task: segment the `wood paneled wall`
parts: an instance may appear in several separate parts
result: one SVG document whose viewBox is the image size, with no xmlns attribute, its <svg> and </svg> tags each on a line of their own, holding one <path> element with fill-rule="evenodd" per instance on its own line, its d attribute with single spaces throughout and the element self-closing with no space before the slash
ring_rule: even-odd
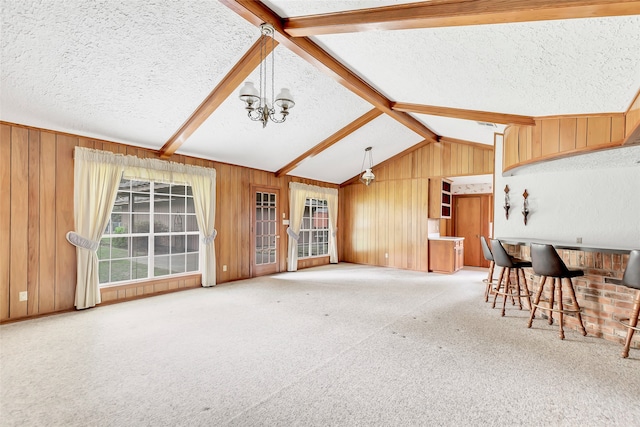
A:
<svg viewBox="0 0 640 427">
<path fill-rule="evenodd" d="M 628 137 L 640 124 L 640 89 L 629 108 L 626 114 L 625 133 L 625 137 Z"/>
<path fill-rule="evenodd" d="M 377 179 L 368 187 L 360 183 L 351 184 L 340 189 L 339 200 L 339 254 L 342 261 L 423 271 L 428 271 L 428 247 L 427 242 L 429 177 L 468 175 L 493 173 L 493 148 L 454 142 L 443 142 L 430 144 L 399 157 L 373 170 Z M 441 235 L 447 234 L 441 223 Z"/>
<path fill-rule="evenodd" d="M 617 114 L 554 117 L 535 119 L 536 126 L 508 126 L 504 133 L 503 172 L 522 165 L 538 162 L 594 150 L 618 146 L 623 143 L 625 135 L 625 113 Z"/>
<path fill-rule="evenodd" d="M 155 151 L 126 145 L 7 123 L 0 123 L 0 184 L 4 190 L 0 207 L 0 320 L 13 319 L 71 309 L 74 305 L 76 278 L 76 261 L 75 248 L 66 241 L 65 234 L 74 228 L 73 183 L 73 151 L 76 145 L 142 157 L 159 158 Z M 273 173 L 174 154 L 168 161 L 215 168 L 217 172 L 216 245 L 218 283 L 226 282 L 250 277 L 250 235 L 251 185 L 278 187 L 282 198 L 279 208 L 289 218 L 288 185 L 291 181 L 336 188 L 338 186 L 321 182 L 285 176 L 279 178 Z M 200 285 L 198 275 L 170 280 L 154 280 L 131 286 L 104 288 L 103 292 L 106 302 Z M 280 244 L 280 271 L 286 271 L 286 245 Z M 19 293 L 28 291 L 28 301 L 19 301 Z M 286 243 L 286 226 L 281 225 L 280 235 Z M 222 265 L 227 265 L 227 271 L 223 271 Z"/>
</svg>

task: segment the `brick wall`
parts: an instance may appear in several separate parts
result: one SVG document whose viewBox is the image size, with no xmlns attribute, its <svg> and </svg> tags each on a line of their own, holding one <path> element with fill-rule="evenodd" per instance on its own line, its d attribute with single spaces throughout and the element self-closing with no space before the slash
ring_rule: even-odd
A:
<svg viewBox="0 0 640 427">
<path fill-rule="evenodd" d="M 582 309 L 583 322 L 588 335 L 597 337 L 623 344 L 627 334 L 627 329 L 619 323 L 617 319 L 630 317 L 632 311 L 634 298 L 637 290 L 629 288 L 620 284 L 629 258 L 629 254 L 615 254 L 609 253 L 559 249 L 558 253 L 569 268 L 578 268 L 584 270 L 585 275 L 573 279 L 577 299 Z M 531 260 L 529 246 L 513 245 L 504 245 L 510 255 L 526 260 Z M 535 275 L 531 269 L 525 269 L 529 290 L 534 296 L 538 289 L 540 277 Z M 565 330 L 579 330 L 577 317 L 572 315 L 565 315 Z M 640 333 L 636 333 L 633 338 L 631 348 L 640 349 Z M 563 302 L 569 306 L 569 295 L 564 284 L 563 292 Z M 548 283 L 542 296 L 543 300 L 549 298 L 550 287 Z M 538 309 L 536 316 L 539 320 L 538 312 L 546 319 L 546 311 Z M 557 312 L 553 317 L 557 319 Z"/>
</svg>

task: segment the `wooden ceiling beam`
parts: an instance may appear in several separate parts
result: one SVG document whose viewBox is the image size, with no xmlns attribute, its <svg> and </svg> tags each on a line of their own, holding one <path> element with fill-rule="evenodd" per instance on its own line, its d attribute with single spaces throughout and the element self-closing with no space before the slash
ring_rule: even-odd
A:
<svg viewBox="0 0 640 427">
<path fill-rule="evenodd" d="M 260 63 L 261 59 L 261 38 L 259 38 L 225 77 L 220 82 L 187 120 L 163 146 L 159 151 L 160 157 L 165 158 L 170 157 L 202 124 L 237 88 L 251 73 Z M 272 43 L 266 43 L 266 49 L 268 54 L 277 46 L 277 42 Z"/>
<path fill-rule="evenodd" d="M 335 133 L 323 141 L 299 156 L 276 172 L 276 178 L 286 174 L 297 167 L 301 162 L 322 152 L 338 142 L 347 136 L 365 125 L 382 114 L 381 110 L 373 109 L 357 119 Z"/>
<path fill-rule="evenodd" d="M 304 37 L 293 38 L 284 32 L 283 24 L 281 18 L 259 1 L 249 0 L 219 0 L 225 5 L 253 24 L 258 26 L 262 23 L 270 23 L 276 31 L 274 37 L 278 42 L 333 78 L 345 87 L 364 99 L 383 112 L 423 137 L 431 141 L 436 141 L 440 137 L 419 121 L 408 114 L 400 111 L 394 111 L 391 107 L 391 101 L 372 87 L 308 38 Z"/>
<path fill-rule="evenodd" d="M 289 18 L 284 20 L 284 29 L 291 37 L 305 37 L 317 35 L 382 30 L 391 30 L 478 25 L 596 17 L 619 16 L 640 14 L 640 2 L 633 0 L 505 0 L 501 1 L 489 0 L 452 0 L 414 3 L 399 5 Z"/>
<path fill-rule="evenodd" d="M 500 113 L 461 109 L 435 106 L 404 103 L 393 103 L 392 108 L 397 111 L 402 111 L 412 113 L 424 114 L 454 118 L 484 122 L 504 124 L 510 125 L 511 124 L 515 125 L 534 126 L 535 122 L 533 117 Z"/>
</svg>

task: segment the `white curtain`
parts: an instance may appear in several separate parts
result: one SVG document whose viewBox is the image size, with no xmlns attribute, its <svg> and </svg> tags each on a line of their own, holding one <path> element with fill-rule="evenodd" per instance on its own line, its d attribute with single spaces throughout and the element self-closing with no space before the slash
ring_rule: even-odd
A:
<svg viewBox="0 0 640 427">
<path fill-rule="evenodd" d="M 201 251 L 202 269 L 202 286 L 206 287 L 215 286 L 216 282 L 215 248 L 214 241 L 217 233 L 215 229 L 216 183 L 216 173 L 214 169 L 212 175 L 191 175 L 189 181 L 193 191 L 196 216 L 200 232 L 203 236 L 201 247 Z"/>
<path fill-rule="evenodd" d="M 315 186 L 293 182 L 289 184 L 290 225 L 287 230 L 288 238 L 288 260 L 287 271 L 297 271 L 298 253 L 297 244 L 306 202 L 306 198 L 313 198 L 327 200 L 329 213 L 329 247 L 330 263 L 338 263 L 336 234 L 337 228 L 338 194 L 338 189 Z"/>
<path fill-rule="evenodd" d="M 74 176 L 74 217 L 75 233 L 69 234 L 67 238 L 76 245 L 77 267 L 77 282 L 75 300 L 76 309 L 82 309 L 92 307 L 101 302 L 99 287 L 98 264 L 97 250 L 103 233 L 109 220 L 123 171 L 123 165 L 111 162 L 110 155 L 103 153 L 76 147 L 75 153 Z"/>
<path fill-rule="evenodd" d="M 76 147 L 75 152 L 75 180 L 74 184 L 76 225 L 76 231 L 81 238 L 71 236 L 70 241 L 78 247 L 77 251 L 87 251 L 79 247 L 82 237 L 98 243 L 106 226 L 116 195 L 121 176 L 128 179 L 132 179 L 187 184 L 192 187 L 197 220 L 201 236 L 202 286 L 214 286 L 216 282 L 214 239 L 216 235 L 215 225 L 216 185 L 216 169 L 175 163 L 157 159 L 141 158 L 86 148 Z M 78 221 L 79 209 L 78 198 L 83 197 L 79 192 L 96 197 L 93 193 L 97 191 L 101 176 L 87 175 L 79 176 L 79 164 L 78 159 L 97 158 L 104 165 L 109 165 L 119 170 L 112 197 L 106 208 L 105 221 L 91 237 L 80 227 Z M 101 301 L 98 290 L 97 261 L 97 256 L 94 250 L 93 255 L 95 259 L 95 291 L 97 301 L 92 304 L 79 306 L 78 301 L 79 290 L 85 288 L 88 284 L 86 279 L 80 277 L 80 255 L 78 255 L 78 278 L 76 296 L 76 308 L 83 308 L 92 306 Z M 85 204 L 92 203 L 85 200 Z"/>
</svg>

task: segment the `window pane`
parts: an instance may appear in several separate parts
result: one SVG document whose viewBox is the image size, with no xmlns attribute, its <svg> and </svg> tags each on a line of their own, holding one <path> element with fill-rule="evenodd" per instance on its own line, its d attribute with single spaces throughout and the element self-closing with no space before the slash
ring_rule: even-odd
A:
<svg viewBox="0 0 640 427">
<path fill-rule="evenodd" d="M 187 252 L 198 252 L 199 250 L 199 236 L 197 235 L 188 235 L 187 238 Z"/>
<path fill-rule="evenodd" d="M 185 247 L 185 236 L 183 235 L 179 235 L 175 236 L 171 236 L 171 253 L 173 254 L 180 253 L 184 253 L 186 248 Z"/>
<path fill-rule="evenodd" d="M 170 197 L 166 195 L 155 195 L 154 198 L 154 209 L 155 213 L 168 213 L 169 209 Z"/>
<path fill-rule="evenodd" d="M 131 262 L 129 259 L 123 259 L 121 260 L 116 260 L 111 262 L 111 282 L 115 282 L 127 280 L 130 280 L 131 278 L 130 270 Z"/>
<path fill-rule="evenodd" d="M 275 263 L 275 254 L 276 256 L 275 250 L 270 250 L 269 253 L 270 259 L 269 257 L 269 262 L 271 263 Z"/>
<path fill-rule="evenodd" d="M 197 254 L 187 254 L 186 257 L 186 270 L 187 272 L 194 271 L 198 271 L 199 267 L 199 255 Z"/>
<path fill-rule="evenodd" d="M 275 208 L 270 208 L 269 211 L 269 220 L 273 221 L 277 218 L 275 218 L 276 213 Z"/>
<path fill-rule="evenodd" d="M 256 209 L 256 219 L 257 221 L 261 221 L 263 219 L 262 216 L 262 209 L 258 207 Z"/>
<path fill-rule="evenodd" d="M 149 233 L 150 229 L 149 224 L 149 214 L 132 214 L 132 233 Z"/>
<path fill-rule="evenodd" d="M 171 199 L 171 212 L 174 213 L 183 213 L 186 211 L 185 202 L 185 198 L 180 196 L 172 196 Z"/>
<path fill-rule="evenodd" d="M 147 235 L 142 237 L 132 237 L 132 256 L 137 257 L 144 256 L 148 256 L 148 239 Z"/>
<path fill-rule="evenodd" d="M 154 251 L 155 255 L 162 255 L 169 254 L 170 242 L 170 236 L 154 236 Z"/>
<path fill-rule="evenodd" d="M 130 207 L 129 205 L 130 201 L 130 193 L 118 192 L 116 198 L 112 212 L 130 212 Z"/>
<path fill-rule="evenodd" d="M 129 237 L 112 237 L 111 258 L 113 259 L 124 258 L 129 257 Z"/>
<path fill-rule="evenodd" d="M 109 238 L 105 238 L 101 239 L 100 244 L 97 251 L 97 255 L 99 260 L 108 259 L 110 258 L 110 251 L 111 239 Z"/>
<path fill-rule="evenodd" d="M 109 270 L 110 262 L 108 261 L 103 261 L 99 262 L 99 283 L 108 283 L 109 281 Z"/>
<path fill-rule="evenodd" d="M 183 254 L 179 255 L 172 255 L 171 258 L 171 272 L 172 274 L 181 273 L 185 272 L 185 256 L 186 255 Z"/>
<path fill-rule="evenodd" d="M 132 279 L 143 279 L 148 277 L 148 257 L 142 258 L 134 258 L 132 261 Z"/>
<path fill-rule="evenodd" d="M 186 216 L 187 224 L 186 231 L 190 232 L 191 231 L 199 231 L 198 225 L 197 224 L 197 220 L 195 216 L 196 215 L 188 215 Z"/>
<path fill-rule="evenodd" d="M 150 204 L 150 196 L 147 194 L 139 194 L 133 193 L 133 212 L 149 212 Z"/>
<path fill-rule="evenodd" d="M 256 205 L 260 205 L 261 203 L 261 198 L 262 200 L 261 194 L 263 193 L 257 192 L 256 193 Z"/>
<path fill-rule="evenodd" d="M 154 185 L 154 192 L 159 193 L 168 194 L 170 191 L 170 185 L 165 183 L 160 183 L 156 182 Z"/>
<path fill-rule="evenodd" d="M 154 232 L 156 233 L 160 233 L 169 232 L 170 230 L 169 223 L 170 225 L 170 215 L 166 214 L 168 215 L 160 214 L 162 215 L 154 215 Z"/>
<path fill-rule="evenodd" d="M 172 225 L 171 232 L 184 232 L 185 230 L 185 216 L 183 215 L 172 215 Z"/>
<path fill-rule="evenodd" d="M 169 274 L 169 256 L 154 256 L 154 276 L 161 276 Z"/>
<path fill-rule="evenodd" d="M 121 179 L 119 186 L 119 190 L 123 191 L 130 190 L 131 188 L 131 181 L 123 178 L 124 179 Z"/>
<path fill-rule="evenodd" d="M 142 181 L 131 181 L 131 187 L 132 191 L 142 193 L 149 193 L 150 191 L 150 186 L 151 188 L 150 182 Z"/>
<path fill-rule="evenodd" d="M 191 186 L 187 186 L 186 189 L 186 194 L 189 196 L 193 196 L 192 190 Z"/>
<path fill-rule="evenodd" d="M 187 194 L 186 193 L 185 185 L 172 185 L 171 188 L 171 194 L 183 195 Z"/>
<path fill-rule="evenodd" d="M 188 197 L 186 200 L 187 208 L 186 212 L 189 213 L 195 213 L 195 210 L 194 201 L 192 197 Z"/>
</svg>

